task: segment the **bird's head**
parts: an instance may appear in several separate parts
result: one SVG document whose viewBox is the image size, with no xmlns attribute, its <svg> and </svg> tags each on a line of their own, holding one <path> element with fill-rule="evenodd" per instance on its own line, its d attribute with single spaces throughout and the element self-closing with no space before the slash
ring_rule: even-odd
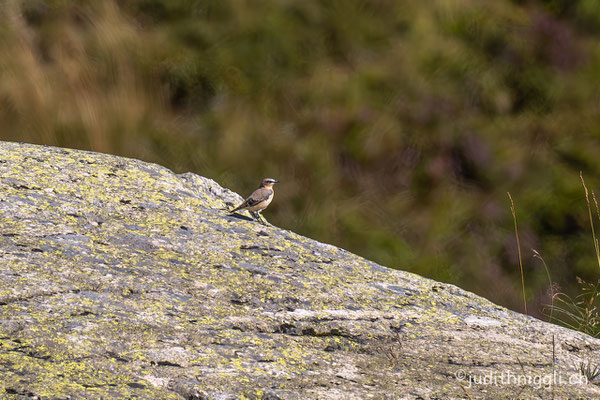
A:
<svg viewBox="0 0 600 400">
<path fill-rule="evenodd" d="M 266 178 L 262 180 L 260 187 L 263 188 L 272 188 L 273 185 L 279 182 L 279 181 L 276 180 L 271 178 Z"/>
</svg>

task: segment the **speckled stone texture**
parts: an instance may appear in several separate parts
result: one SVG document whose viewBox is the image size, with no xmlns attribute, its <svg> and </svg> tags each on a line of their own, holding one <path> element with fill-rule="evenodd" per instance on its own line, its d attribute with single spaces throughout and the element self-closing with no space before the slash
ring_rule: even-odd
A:
<svg viewBox="0 0 600 400">
<path fill-rule="evenodd" d="M 464 290 L 404 272 L 387 269 L 343 250 L 276 227 L 262 226 L 244 215 L 228 215 L 226 208 L 241 201 L 241 197 L 210 180 L 190 173 L 179 175 L 157 165 L 110 155 L 32 145 L 0 142 L 0 399 L 372 399 L 549 399 L 600 398 L 600 389 L 594 384 L 577 381 L 579 365 L 598 363 L 599 340 L 504 309 Z"/>
</svg>

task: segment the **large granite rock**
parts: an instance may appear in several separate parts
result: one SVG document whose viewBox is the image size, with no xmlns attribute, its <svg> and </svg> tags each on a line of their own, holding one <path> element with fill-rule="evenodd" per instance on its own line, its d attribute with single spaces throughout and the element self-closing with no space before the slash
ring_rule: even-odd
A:
<svg viewBox="0 0 600 400">
<path fill-rule="evenodd" d="M 311 240 L 280 228 L 261 225 L 246 217 L 228 215 L 224 208 L 241 200 L 240 196 L 205 178 L 189 173 L 178 175 L 157 165 L 109 155 L 14 143 L 0 143 L 0 397 L 4 399 L 371 399 L 403 399 L 600 398 L 600 390 L 595 384 L 583 382 L 578 372 L 581 365 L 597 365 L 600 340 L 516 313 L 458 288 L 400 271 L 390 270 L 338 248 Z"/>
</svg>

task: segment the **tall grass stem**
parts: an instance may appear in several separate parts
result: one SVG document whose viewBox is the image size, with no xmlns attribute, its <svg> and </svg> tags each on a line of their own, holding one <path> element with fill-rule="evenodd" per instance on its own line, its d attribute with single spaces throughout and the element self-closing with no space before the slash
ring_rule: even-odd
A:
<svg viewBox="0 0 600 400">
<path fill-rule="evenodd" d="M 521 276 L 522 290 L 524 306 L 525 314 L 528 314 L 526 298 L 524 282 L 524 276 L 522 260 L 520 241 L 518 231 L 516 213 L 512 197 L 508 191 L 507 193 L 511 203 L 511 211 L 513 218 L 514 224 L 515 234 L 517 245 L 518 256 Z"/>
</svg>

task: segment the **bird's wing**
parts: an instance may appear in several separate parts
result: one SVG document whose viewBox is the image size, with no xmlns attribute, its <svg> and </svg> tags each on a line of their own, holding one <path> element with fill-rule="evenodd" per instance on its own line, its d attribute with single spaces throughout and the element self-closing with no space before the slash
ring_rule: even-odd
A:
<svg viewBox="0 0 600 400">
<path fill-rule="evenodd" d="M 247 207 L 250 207 L 260 203 L 268 199 L 272 194 L 272 190 L 264 188 L 260 188 L 256 190 L 251 194 L 251 195 L 245 202 Z"/>
<path fill-rule="evenodd" d="M 272 195 L 272 190 L 264 188 L 259 188 L 252 193 L 245 201 L 233 210 L 230 212 L 233 212 L 244 208 L 251 207 L 264 201 L 268 199 Z"/>
</svg>

